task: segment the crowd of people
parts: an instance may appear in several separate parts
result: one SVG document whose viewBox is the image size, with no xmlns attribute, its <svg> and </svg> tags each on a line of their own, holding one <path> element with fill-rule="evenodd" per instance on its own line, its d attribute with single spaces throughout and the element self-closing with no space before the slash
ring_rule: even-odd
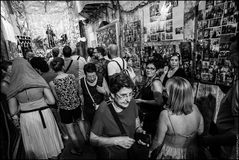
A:
<svg viewBox="0 0 239 160">
<path fill-rule="evenodd" d="M 71 154 L 82 155 L 83 149 L 79 142 L 78 136 L 74 130 L 74 124 L 78 125 L 85 142 L 91 144 L 95 150 L 97 158 L 112 159 L 189 159 L 200 159 L 203 152 L 201 148 L 210 148 L 214 157 L 220 152 L 218 148 L 213 151 L 215 141 L 221 146 L 227 148 L 227 156 L 235 158 L 238 142 L 238 79 L 234 81 L 234 86 L 222 101 L 222 106 L 219 110 L 218 119 L 218 131 L 214 136 L 204 132 L 204 118 L 194 101 L 194 90 L 184 71 L 180 66 L 180 54 L 174 53 L 168 58 L 169 66 L 164 66 L 163 73 L 159 75 L 159 62 L 152 60 L 148 61 L 145 70 L 145 79 L 142 86 L 136 86 L 139 84 L 133 69 L 131 57 L 122 58 L 118 52 L 118 45 L 111 44 L 106 48 L 100 47 L 88 48 L 88 58 L 86 59 L 66 45 L 61 51 L 56 47 L 52 49 L 52 57 L 47 60 L 41 57 L 28 56 L 27 58 L 19 57 L 10 62 L 1 63 L 1 97 L 9 103 L 5 109 L 8 117 L 20 130 L 26 157 L 30 159 L 58 159 L 64 147 L 64 140 L 70 139 L 73 145 Z M 238 35 L 231 44 L 232 62 L 238 70 Z M 219 116 L 223 109 L 228 111 L 228 115 Z M 144 141 L 145 135 L 150 135 L 152 141 Z M 135 140 L 135 134 L 142 134 L 141 139 Z M 227 120 L 227 125 L 223 124 L 223 118 Z"/>
</svg>

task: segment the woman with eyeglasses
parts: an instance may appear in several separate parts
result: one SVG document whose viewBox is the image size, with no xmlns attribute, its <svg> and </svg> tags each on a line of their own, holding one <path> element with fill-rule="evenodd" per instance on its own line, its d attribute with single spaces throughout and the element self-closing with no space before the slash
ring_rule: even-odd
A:
<svg viewBox="0 0 239 160">
<path fill-rule="evenodd" d="M 162 108 L 163 101 L 162 94 L 162 84 L 158 76 L 157 75 L 157 70 L 159 69 L 159 65 L 157 62 L 153 61 L 149 61 L 146 66 L 146 81 L 141 90 L 140 91 L 140 98 L 136 99 L 136 103 L 140 105 L 140 110 L 142 114 L 141 119 L 143 122 L 143 128 L 148 134 L 149 132 L 153 137 L 156 131 L 156 127 L 159 114 L 161 112 Z"/>
<path fill-rule="evenodd" d="M 138 113 L 138 108 L 133 97 L 133 89 L 134 85 L 130 77 L 123 73 L 115 73 L 110 80 L 110 88 L 112 99 L 112 103 L 108 103 L 104 101 L 99 106 L 98 110 L 96 110 L 91 130 L 90 137 L 91 144 L 96 147 L 97 158 L 104 159 L 146 159 L 148 153 L 145 154 L 144 157 L 139 153 L 135 153 L 129 157 L 128 152 L 135 142 L 134 137 L 135 132 L 145 132 L 141 129 Z M 118 125 L 118 124 L 114 118 L 114 114 L 118 116 L 119 122 L 121 122 L 126 134 L 122 134 L 121 130 Z M 142 157 L 136 157 L 140 155 Z"/>
<path fill-rule="evenodd" d="M 160 79 L 164 87 L 165 87 L 167 80 L 175 76 L 179 76 L 185 78 L 186 78 L 186 74 L 184 70 L 181 68 L 180 67 L 180 54 L 175 52 L 176 53 L 172 53 L 169 58 L 169 66 L 165 66 L 164 68 L 164 72 L 161 76 Z"/>
</svg>

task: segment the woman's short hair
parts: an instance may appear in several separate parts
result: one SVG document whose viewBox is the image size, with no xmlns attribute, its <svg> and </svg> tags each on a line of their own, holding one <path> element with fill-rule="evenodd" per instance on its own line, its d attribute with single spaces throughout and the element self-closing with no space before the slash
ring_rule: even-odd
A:
<svg viewBox="0 0 239 160">
<path fill-rule="evenodd" d="M 64 65 L 64 61 L 61 57 L 57 57 L 53 59 L 50 63 L 51 68 L 56 72 L 61 71 L 62 71 Z"/>
<path fill-rule="evenodd" d="M 94 48 L 87 48 L 87 53 L 91 58 L 93 56 Z"/>
<path fill-rule="evenodd" d="M 148 62 L 147 60 L 146 66 L 150 64 L 153 64 L 155 67 L 157 71 L 160 67 L 160 65 L 158 61 L 153 60 L 149 60 Z"/>
<path fill-rule="evenodd" d="M 169 79 L 166 84 L 166 87 L 168 94 L 167 108 L 171 110 L 174 114 L 180 114 L 182 113 L 186 115 L 192 112 L 192 108 L 194 103 L 192 86 L 191 85 L 188 80 L 185 79 L 181 77 L 177 77 L 177 76 Z"/>
<path fill-rule="evenodd" d="M 129 76 L 122 72 L 121 73 L 117 73 L 112 76 L 112 78 L 110 78 L 109 86 L 111 93 L 116 94 L 121 89 L 125 87 L 125 88 L 129 88 L 133 89 L 134 88 L 134 84 Z"/>
<path fill-rule="evenodd" d="M 72 56 L 72 50 L 70 46 L 64 46 L 63 51 L 63 53 L 64 57 L 68 57 Z"/>
<path fill-rule="evenodd" d="M 105 49 L 102 47 L 96 47 L 95 49 L 100 53 L 101 53 L 102 56 L 105 56 L 106 54 Z"/>
<path fill-rule="evenodd" d="M 41 72 L 45 73 L 49 71 L 49 67 L 47 63 L 43 57 L 33 57 L 30 61 L 30 63 L 34 69 L 39 69 Z"/>
<path fill-rule="evenodd" d="M 84 72 L 86 76 L 88 72 L 89 73 L 97 72 L 96 65 L 93 63 L 87 63 L 86 65 L 85 63 L 83 70 L 84 68 Z"/>
</svg>

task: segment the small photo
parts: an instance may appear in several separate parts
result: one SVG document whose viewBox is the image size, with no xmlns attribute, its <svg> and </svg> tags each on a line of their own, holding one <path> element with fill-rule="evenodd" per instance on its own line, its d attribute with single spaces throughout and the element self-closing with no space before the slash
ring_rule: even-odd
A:
<svg viewBox="0 0 239 160">
<path fill-rule="evenodd" d="M 213 28 L 211 38 L 216 38 L 220 37 L 221 33 L 221 27 L 215 27 L 217 28 Z"/>
<path fill-rule="evenodd" d="M 157 34 L 153 34 L 153 36 L 152 34 L 150 40 L 153 41 L 158 41 L 158 35 Z"/>
<path fill-rule="evenodd" d="M 183 27 L 177 27 L 179 28 L 175 28 L 175 34 L 183 34 Z"/>
<path fill-rule="evenodd" d="M 212 0 L 206 0 L 206 9 L 211 8 L 213 7 L 214 3 L 214 1 Z"/>
<path fill-rule="evenodd" d="M 171 3 L 173 7 L 177 7 L 178 5 L 178 0 L 174 0 L 176 1 L 172 1 Z"/>
<path fill-rule="evenodd" d="M 171 12 L 169 12 L 166 17 L 166 21 L 167 20 L 173 19 L 172 18 L 173 13 Z"/>
<path fill-rule="evenodd" d="M 230 49 L 230 43 L 220 43 L 219 49 L 221 50 L 219 51 L 229 51 Z"/>
<path fill-rule="evenodd" d="M 233 15 L 237 10 L 236 11 L 236 7 L 235 2 L 234 2 L 230 1 L 232 2 L 227 2 L 224 10 L 224 17 Z"/>
<path fill-rule="evenodd" d="M 238 13 L 237 13 L 233 14 L 233 15 L 228 17 L 227 22 L 227 24 L 236 24 L 237 22 L 238 17 Z"/>
<path fill-rule="evenodd" d="M 161 41 L 161 33 L 158 33 L 158 41 Z"/>
<path fill-rule="evenodd" d="M 166 39 L 169 40 L 173 39 L 172 33 L 166 33 Z"/>
<path fill-rule="evenodd" d="M 221 18 L 223 14 L 224 8 L 224 4 L 219 4 L 221 5 L 214 6 L 212 9 L 213 18 Z"/>
<path fill-rule="evenodd" d="M 161 33 L 161 39 L 162 41 L 165 40 L 165 33 Z"/>
<path fill-rule="evenodd" d="M 208 28 L 209 24 L 209 20 L 204 20 L 203 23 L 203 28 Z"/>
<path fill-rule="evenodd" d="M 206 13 L 205 19 L 209 19 L 213 18 L 213 16 L 212 9 L 208 9 L 207 8 Z"/>
<path fill-rule="evenodd" d="M 204 11 L 203 10 L 199 10 L 198 13 L 198 21 L 200 21 L 204 19 Z"/>
<path fill-rule="evenodd" d="M 221 18 L 216 18 L 218 19 L 211 19 L 209 24 L 209 28 L 210 27 L 220 26 Z"/>
<path fill-rule="evenodd" d="M 205 29 L 204 32 L 204 38 L 209 38 L 210 36 L 210 30 L 212 29 Z"/>
<path fill-rule="evenodd" d="M 236 32 L 236 28 L 237 26 L 236 25 L 238 24 L 232 24 L 230 25 L 222 26 L 222 34 L 226 34 L 235 33 Z"/>
<path fill-rule="evenodd" d="M 222 25 L 227 25 L 228 19 L 227 17 L 224 17 L 222 21 Z"/>
<path fill-rule="evenodd" d="M 202 29 L 201 29 L 199 30 L 198 31 L 198 38 L 199 40 L 204 38 L 204 33 Z"/>
<path fill-rule="evenodd" d="M 173 29 L 172 22 L 173 21 L 168 21 L 166 24 L 166 32 L 172 32 L 172 27 Z"/>
</svg>

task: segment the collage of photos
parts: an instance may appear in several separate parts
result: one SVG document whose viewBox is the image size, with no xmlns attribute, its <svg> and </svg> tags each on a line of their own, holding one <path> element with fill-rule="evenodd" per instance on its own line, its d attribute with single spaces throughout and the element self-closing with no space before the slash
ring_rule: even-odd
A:
<svg viewBox="0 0 239 160">
<path fill-rule="evenodd" d="M 132 22 L 124 25 L 123 36 L 124 34 L 124 44 L 126 47 L 130 46 L 134 46 L 134 44 L 141 44 L 141 22 L 140 20 L 138 21 Z"/>
<path fill-rule="evenodd" d="M 161 2 L 152 4 L 149 9 L 150 9 L 150 20 L 151 24 L 149 28 L 149 34 L 147 40 L 147 42 L 156 42 L 168 40 L 173 40 L 173 33 L 176 35 L 183 34 L 183 27 L 179 27 L 175 28 L 173 26 L 173 7 L 177 7 L 178 5 L 178 1 L 164 1 L 166 2 Z M 163 5 L 170 6 L 170 7 L 166 15 L 161 15 L 160 11 Z M 160 4 L 160 3 L 164 3 L 165 4 Z"/>
<path fill-rule="evenodd" d="M 233 77 L 233 72 L 232 67 L 229 60 L 230 52 L 230 38 L 235 35 L 235 34 L 238 29 L 238 12 L 236 8 L 235 2 L 231 1 L 218 0 L 216 1 L 210 1 L 206 0 L 205 10 L 200 10 L 198 16 L 197 30 L 198 40 L 197 50 L 200 55 L 201 67 L 202 65 L 200 76 L 200 78 L 196 72 L 194 75 L 197 75 L 197 79 L 204 82 L 209 82 L 215 84 L 225 85 L 227 86 L 231 85 Z M 199 63 L 196 59 L 195 62 Z"/>
<path fill-rule="evenodd" d="M 113 24 L 105 28 L 101 29 L 97 31 L 97 42 L 99 46 L 108 46 L 110 44 L 117 44 L 116 27 L 116 23 Z"/>
</svg>

